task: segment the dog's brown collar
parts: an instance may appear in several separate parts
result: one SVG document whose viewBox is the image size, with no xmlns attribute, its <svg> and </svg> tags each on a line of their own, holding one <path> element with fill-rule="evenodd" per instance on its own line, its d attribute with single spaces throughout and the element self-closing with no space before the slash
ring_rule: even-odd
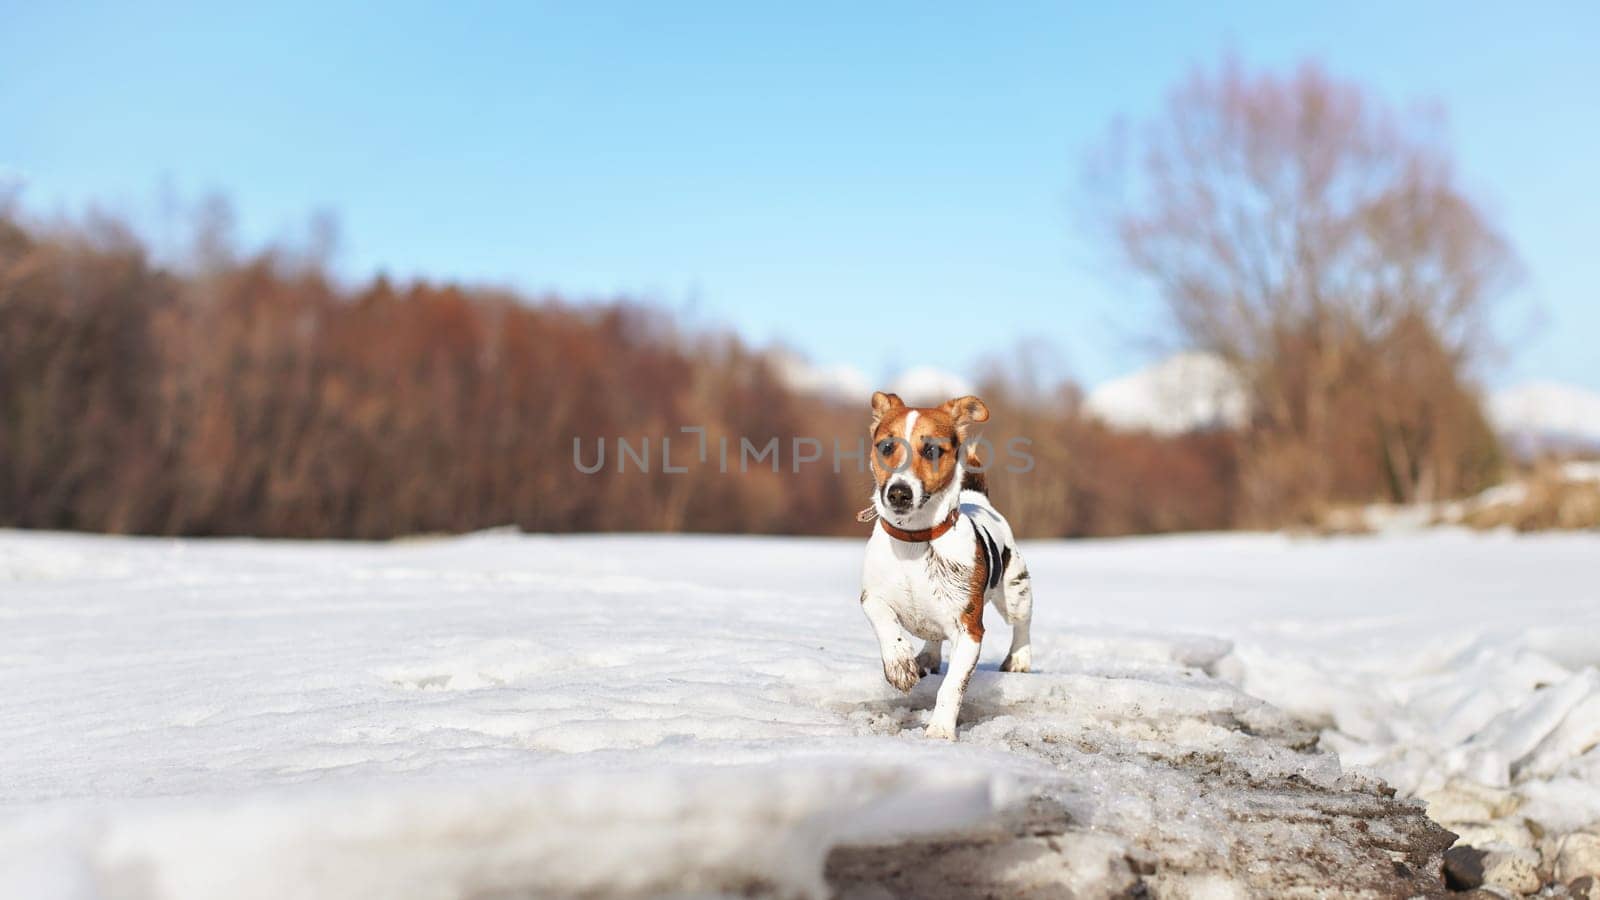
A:
<svg viewBox="0 0 1600 900">
<path fill-rule="evenodd" d="M 885 519 L 879 517 L 879 525 L 892 537 L 901 541 L 913 543 L 925 543 L 933 541 L 948 532 L 956 523 L 959 517 L 959 506 L 953 508 L 945 520 L 930 528 L 917 530 L 907 530 L 899 528 L 891 524 Z"/>
</svg>

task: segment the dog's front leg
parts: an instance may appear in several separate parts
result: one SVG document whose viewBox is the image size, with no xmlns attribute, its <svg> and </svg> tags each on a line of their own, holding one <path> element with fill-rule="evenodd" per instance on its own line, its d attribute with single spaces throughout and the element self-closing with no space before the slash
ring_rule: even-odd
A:
<svg viewBox="0 0 1600 900">
<path fill-rule="evenodd" d="M 907 640 L 893 611 L 883 599 L 872 595 L 864 590 L 861 595 L 861 605 L 878 639 L 885 677 L 889 683 L 902 692 L 909 692 L 920 678 L 920 672 L 911 643 Z"/>
<path fill-rule="evenodd" d="M 952 639 L 952 651 L 946 676 L 938 692 L 935 706 L 925 733 L 930 737 L 956 740 L 957 720 L 967 684 L 977 664 L 981 647 L 981 637 L 975 638 L 967 634 L 962 634 Z"/>
</svg>

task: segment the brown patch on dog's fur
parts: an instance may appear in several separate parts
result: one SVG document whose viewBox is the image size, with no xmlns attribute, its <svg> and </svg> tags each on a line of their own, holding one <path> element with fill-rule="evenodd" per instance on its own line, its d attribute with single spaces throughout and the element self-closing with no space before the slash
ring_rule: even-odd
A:
<svg viewBox="0 0 1600 900">
<path fill-rule="evenodd" d="M 956 472 L 955 458 L 956 442 L 954 423 L 939 409 L 917 409 L 918 417 L 908 442 L 903 422 L 912 410 L 908 408 L 895 408 L 881 418 L 873 431 L 872 467 L 876 483 L 881 487 L 897 470 L 906 471 L 921 482 L 926 497 L 935 494 L 949 485 Z M 939 452 L 932 461 L 922 455 L 923 447 L 929 443 L 938 448 Z M 887 456 L 880 452 L 879 444 L 892 439 L 893 443 Z M 907 464 L 907 452 L 913 453 Z"/>
<path fill-rule="evenodd" d="M 896 470 L 907 471 L 921 482 L 925 498 L 944 490 L 954 478 L 957 456 L 975 424 L 988 420 L 989 413 L 982 401 L 972 396 L 953 399 L 938 407 L 908 408 L 897 395 L 877 391 L 872 398 L 872 434 L 871 466 L 877 486 L 881 487 Z M 986 483 L 981 472 L 967 471 L 960 486 L 986 492 Z M 910 438 L 904 434 L 904 419 L 912 410 L 919 414 Z M 930 444 L 940 450 L 932 461 L 922 455 L 923 447 Z M 890 438 L 894 441 L 889 454 L 880 453 L 879 445 Z M 975 449 L 966 447 L 968 463 L 977 461 Z M 905 453 L 912 453 L 908 466 Z"/>
<path fill-rule="evenodd" d="M 925 558 L 930 578 L 945 591 L 964 595 L 966 599 L 960 618 L 963 629 L 976 640 L 981 640 L 983 632 L 983 606 L 988 575 L 987 561 L 981 543 L 976 549 L 974 565 L 969 567 L 946 558 L 936 553 L 928 553 Z"/>
<path fill-rule="evenodd" d="M 960 620 L 964 629 L 973 640 L 981 641 L 984 633 L 983 618 L 985 591 L 989 574 L 989 564 L 981 538 L 975 536 L 975 558 L 973 567 L 968 575 L 967 588 L 968 602 L 961 615 Z"/>
<path fill-rule="evenodd" d="M 873 411 L 872 427 L 875 431 L 884 417 L 894 410 L 898 409 L 902 410 L 906 409 L 905 404 L 897 394 L 882 392 L 875 392 L 871 399 L 871 407 Z"/>
<path fill-rule="evenodd" d="M 987 406 L 977 397 L 968 395 L 948 401 L 939 408 L 950 416 L 955 426 L 958 440 L 964 443 L 970 435 L 972 426 L 987 421 L 989 417 Z"/>
</svg>

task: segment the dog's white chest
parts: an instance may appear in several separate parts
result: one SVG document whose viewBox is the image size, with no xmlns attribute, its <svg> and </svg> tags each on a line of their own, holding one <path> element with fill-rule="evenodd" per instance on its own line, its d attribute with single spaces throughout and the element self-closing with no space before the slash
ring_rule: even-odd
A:
<svg viewBox="0 0 1600 900">
<path fill-rule="evenodd" d="M 869 542 L 864 569 L 864 586 L 887 603 L 903 628 L 920 638 L 932 641 L 949 639 L 961 632 L 960 617 L 970 603 L 969 570 L 977 546 L 953 533 L 936 541 L 937 545 L 897 543 L 879 530 Z"/>
</svg>

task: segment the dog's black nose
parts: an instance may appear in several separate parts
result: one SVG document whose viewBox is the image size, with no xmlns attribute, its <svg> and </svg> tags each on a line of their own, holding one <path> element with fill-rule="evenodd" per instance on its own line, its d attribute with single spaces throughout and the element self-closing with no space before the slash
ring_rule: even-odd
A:
<svg viewBox="0 0 1600 900">
<path fill-rule="evenodd" d="M 913 493 L 909 485 L 902 483 L 896 483 L 889 486 L 886 492 L 886 499 L 890 506 L 897 510 L 905 510 L 912 504 Z"/>
</svg>

